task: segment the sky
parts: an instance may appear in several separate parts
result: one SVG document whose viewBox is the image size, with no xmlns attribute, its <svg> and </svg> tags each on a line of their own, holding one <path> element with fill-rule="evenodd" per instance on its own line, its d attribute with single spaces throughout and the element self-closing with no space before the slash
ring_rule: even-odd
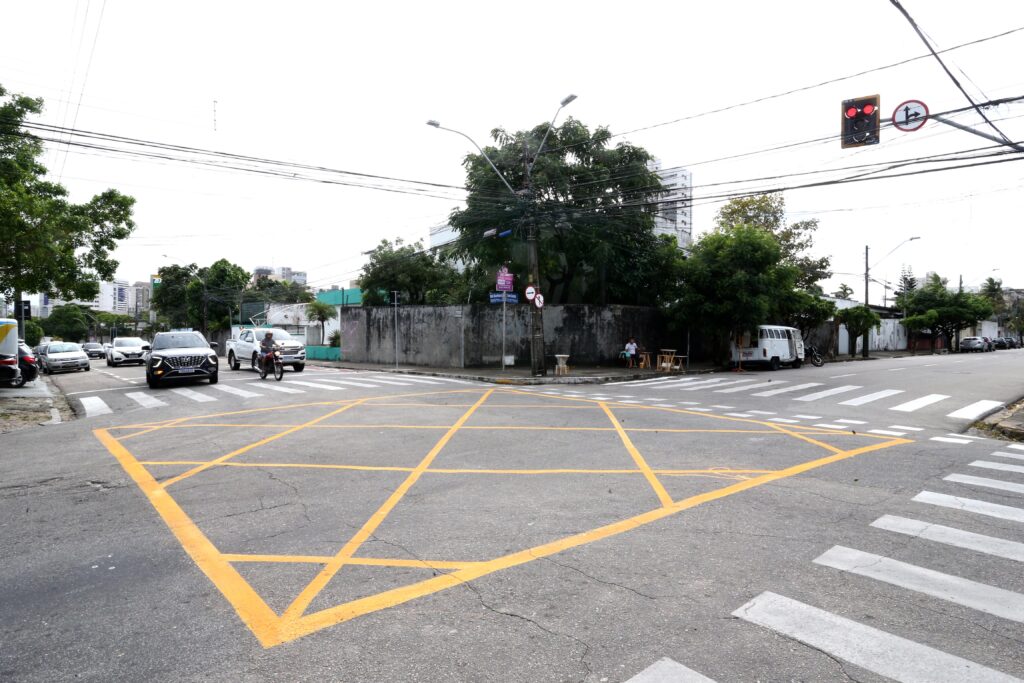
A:
<svg viewBox="0 0 1024 683">
<path fill-rule="evenodd" d="M 130 2 L 126 0 L 5 1 L 1 6 L 0 83 L 9 90 L 46 100 L 39 124 L 324 168 L 323 172 L 274 166 L 274 176 L 50 143 L 43 163 L 79 202 L 112 187 L 135 197 L 136 232 L 116 249 L 120 279 L 145 280 L 162 265 L 227 259 L 250 270 L 261 264 L 307 271 L 312 287 L 348 286 L 381 239 L 422 240 L 461 203 L 465 155 L 476 150 L 465 138 L 424 125 L 431 118 L 486 145 L 492 128 L 525 129 L 549 120 L 569 93 L 579 97 L 560 112 L 648 150 L 667 167 L 683 166 L 692 172 L 694 237 L 711 230 L 724 193 L 783 188 L 789 221 L 818 219 L 813 256 L 830 256 L 835 276 L 822 284 L 829 293 L 846 282 L 863 301 L 866 245 L 873 280 L 893 282 L 906 265 L 921 279 L 928 271 L 973 288 L 991 276 L 1021 288 L 1023 154 L 931 119 L 916 133 L 882 127 L 881 144 L 842 150 L 838 139 L 842 100 L 878 93 L 885 118 L 902 101 L 920 99 L 934 114 L 970 106 L 966 97 L 932 56 L 889 67 L 929 53 L 918 34 L 889 0 L 852 3 L 816 0 L 707 2 L 452 2 L 412 3 Z M 942 60 L 975 103 L 1024 95 L 1024 3 L 1014 0 L 902 0 L 905 8 L 938 51 L 1011 31 L 1010 34 L 943 53 Z M 1024 140 L 1023 100 L 983 110 L 1010 141 Z M 1001 152 L 1012 153 L 968 161 L 888 166 L 923 157 Z M 949 118 L 995 135 L 978 113 L 968 110 Z M 865 174 L 873 180 L 806 188 L 791 187 Z M 921 170 L 998 160 L 1008 162 L 925 174 Z M 882 284 L 871 284 L 870 302 L 882 302 Z M 434 183 L 441 187 L 370 178 L 366 175 Z"/>
</svg>

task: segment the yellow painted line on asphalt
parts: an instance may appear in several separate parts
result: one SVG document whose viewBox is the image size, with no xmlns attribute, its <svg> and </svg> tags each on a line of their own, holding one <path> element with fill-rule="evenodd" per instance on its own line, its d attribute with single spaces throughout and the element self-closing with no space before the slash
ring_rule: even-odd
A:
<svg viewBox="0 0 1024 683">
<path fill-rule="evenodd" d="M 502 570 L 521 565 L 576 547 L 621 534 L 708 502 L 716 501 L 765 484 L 790 477 L 846 459 L 906 442 L 893 440 L 835 454 L 740 482 L 709 492 L 696 495 L 633 517 L 592 530 L 511 554 L 474 566 L 329 608 L 298 618 L 285 621 L 281 627 L 281 638 L 289 641 L 319 630 L 378 610 L 395 606 Z"/>
<path fill-rule="evenodd" d="M 386 518 L 390 512 L 418 480 L 451 439 L 461 428 L 477 409 L 481 405 L 491 396 L 494 389 L 486 391 L 474 405 L 468 409 L 435 445 L 403 483 L 391 494 L 385 502 L 367 521 L 288 607 L 281 617 L 287 622 L 301 617 L 306 608 L 344 564 L 347 559 L 351 558 Z"/>
<path fill-rule="evenodd" d="M 208 469 L 212 466 L 223 462 L 261 446 L 297 432 L 309 426 L 330 418 L 361 404 L 363 400 L 358 400 L 307 422 L 270 436 L 235 450 L 212 461 L 195 467 L 166 481 L 161 485 L 165 488 Z"/>
<path fill-rule="evenodd" d="M 651 486 L 658 498 L 664 506 L 670 505 L 673 501 L 646 461 L 636 448 L 607 404 L 603 403 L 599 404 L 617 432 L 623 444 Z"/>
<path fill-rule="evenodd" d="M 96 429 L 93 433 L 118 461 L 147 497 L 157 512 L 188 554 L 231 604 L 241 619 L 265 648 L 284 642 L 279 637 L 280 619 L 222 555 L 177 503 L 135 458 L 106 429 Z"/>
<path fill-rule="evenodd" d="M 562 474 L 626 475 L 643 474 L 641 469 L 588 469 L 566 468 L 543 469 L 427 468 L 425 474 L 476 474 L 499 475 L 539 475 Z M 279 468 L 401 472 L 405 473 L 414 471 L 415 467 L 295 463 L 225 462 L 212 465 L 216 467 L 231 467 L 264 469 Z M 658 475 L 676 476 L 699 475 L 718 475 L 727 476 L 753 474 L 762 474 L 775 471 L 763 469 L 735 469 L 705 468 L 703 469 L 656 469 L 652 471 Z M 191 460 L 149 460 L 139 462 L 145 466 L 178 466 L 207 464 L 213 461 Z"/>
<path fill-rule="evenodd" d="M 374 558 L 352 557 L 345 562 L 349 565 L 389 567 L 404 567 L 434 569 L 460 569 L 483 564 L 479 561 L 443 561 L 412 559 L 384 558 Z M 332 560 L 334 556 L 306 556 L 272 555 L 224 554 L 223 559 L 235 563 L 255 562 L 278 563 L 303 563 L 326 564 Z"/>
</svg>

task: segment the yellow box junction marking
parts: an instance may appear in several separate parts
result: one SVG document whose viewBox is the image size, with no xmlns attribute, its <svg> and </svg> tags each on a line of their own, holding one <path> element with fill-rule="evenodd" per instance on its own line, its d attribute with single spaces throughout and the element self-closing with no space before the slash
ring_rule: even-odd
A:
<svg viewBox="0 0 1024 683">
<path fill-rule="evenodd" d="M 319 424 L 350 409 L 371 407 L 378 399 L 369 398 L 261 408 L 94 430 L 95 435 L 134 480 L 193 561 L 217 587 L 263 646 L 271 647 L 366 614 L 395 606 L 500 571 L 629 531 L 699 505 L 859 455 L 907 443 L 912 440 L 818 428 L 800 427 L 677 409 L 634 405 L 572 397 L 561 400 L 587 404 L 603 412 L 613 426 L 598 428 L 539 428 L 605 432 L 614 431 L 636 467 L 600 469 L 470 469 L 432 468 L 433 463 L 456 434 L 462 429 L 506 429 L 510 427 L 473 427 L 466 424 L 485 404 L 496 391 L 535 398 L 531 393 L 507 389 L 460 389 L 379 398 L 380 403 L 461 393 L 483 393 L 475 403 L 457 406 L 466 411 L 451 425 L 415 467 L 290 463 L 259 463 L 231 462 L 234 457 L 306 429 L 339 427 Z M 655 509 L 604 526 L 486 561 L 440 559 L 371 558 L 354 556 L 423 475 L 489 475 L 640 475 L 646 479 L 660 504 Z M 211 468 L 293 468 L 399 472 L 407 475 L 403 481 L 335 555 L 282 555 L 221 553 L 173 498 L 168 486 Z M 762 433 L 794 438 L 831 453 L 827 456 L 775 471 L 721 467 L 697 469 L 652 469 L 630 438 L 630 432 L 693 433 Z M 122 442 L 155 432 L 205 425 L 212 428 L 257 429 L 267 425 L 208 421 L 212 418 L 266 413 L 297 408 L 325 409 L 324 415 L 296 424 L 274 424 L 272 429 L 283 430 L 213 459 L 181 458 L 139 461 Z M 419 568 L 449 571 L 431 578 L 306 614 L 310 604 L 344 565 Z M 256 562 L 320 564 L 323 568 L 279 616 L 232 565 Z M 624 429 L 611 406 L 756 425 L 757 429 Z M 707 476 L 735 482 L 717 489 L 674 502 L 658 477 Z M 865 446 L 845 450 L 819 440 L 824 436 L 861 437 L 875 442 Z M 160 484 L 146 467 L 163 465 L 191 466 L 187 471 Z M 435 426 L 359 424 L 366 429 L 439 429 Z M 416 408 L 453 408 L 445 404 L 416 403 Z M 116 439 L 113 430 L 134 430 Z M 527 407 L 504 403 L 503 410 Z"/>
</svg>

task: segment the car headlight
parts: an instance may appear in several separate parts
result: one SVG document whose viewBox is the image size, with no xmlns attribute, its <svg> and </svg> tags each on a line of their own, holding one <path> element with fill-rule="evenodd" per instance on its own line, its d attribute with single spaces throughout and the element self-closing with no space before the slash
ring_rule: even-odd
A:
<svg viewBox="0 0 1024 683">
<path fill-rule="evenodd" d="M 218 361 L 216 354 L 210 354 L 208 357 L 208 362 L 213 365 L 216 365 Z"/>
<path fill-rule="evenodd" d="M 151 355 L 150 358 L 151 361 L 154 366 L 158 365 L 162 363 L 164 359 L 162 356 L 156 355 Z"/>
</svg>

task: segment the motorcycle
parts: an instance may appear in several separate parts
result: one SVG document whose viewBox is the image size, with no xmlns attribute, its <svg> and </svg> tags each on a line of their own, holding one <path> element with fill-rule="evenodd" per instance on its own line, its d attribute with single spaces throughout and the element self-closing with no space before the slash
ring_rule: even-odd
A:
<svg viewBox="0 0 1024 683">
<path fill-rule="evenodd" d="M 262 381 L 271 372 L 271 368 L 276 381 L 281 381 L 284 373 L 284 366 L 280 350 L 275 347 L 272 354 L 262 357 L 260 365 L 260 377 Z"/>
<path fill-rule="evenodd" d="M 824 359 L 813 345 L 806 348 L 806 359 L 810 361 L 815 367 L 820 367 L 824 365 Z"/>
</svg>

